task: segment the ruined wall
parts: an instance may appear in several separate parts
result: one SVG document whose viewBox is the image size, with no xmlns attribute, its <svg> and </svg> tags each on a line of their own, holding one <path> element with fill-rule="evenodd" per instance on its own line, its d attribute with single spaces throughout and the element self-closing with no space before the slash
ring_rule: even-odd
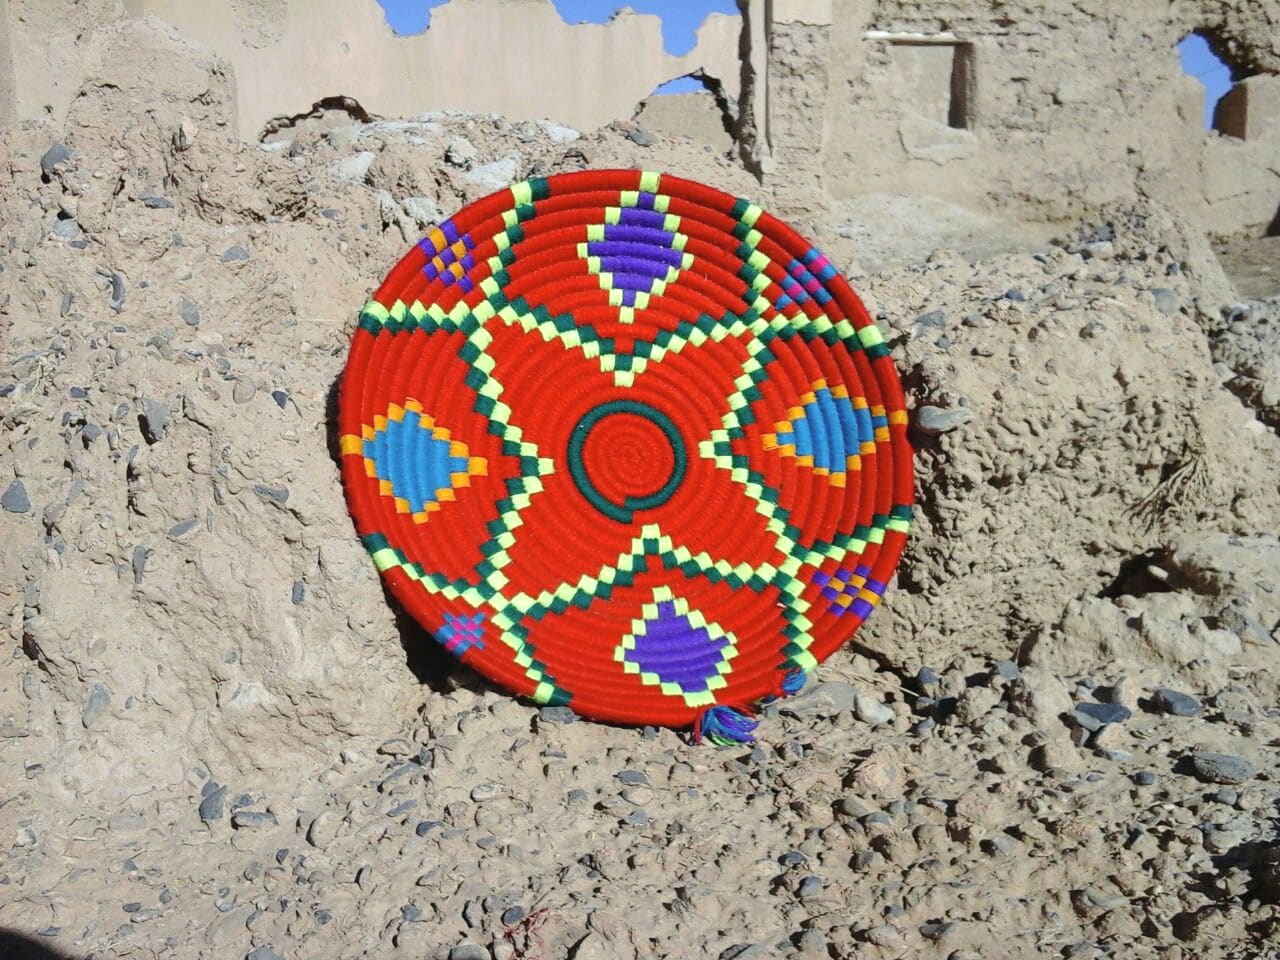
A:
<svg viewBox="0 0 1280 960">
<path fill-rule="evenodd" d="M 701 71 L 720 80 L 730 100 L 737 100 L 739 17 L 713 14 L 701 27 L 694 50 L 682 58 L 668 55 L 663 46 L 660 18 L 626 12 L 606 24 L 566 25 L 549 0 L 454 0 L 434 10 L 426 33 L 404 37 L 393 36 L 375 0 L 124 0 L 130 15 L 156 15 L 231 63 L 237 78 L 241 136 L 254 140 L 272 118 L 303 113 L 325 97 L 353 97 L 369 114 L 406 118 L 429 110 L 454 109 L 501 114 L 513 119 L 550 119 L 586 130 L 629 116 L 657 85 L 675 77 Z"/>
<path fill-rule="evenodd" d="M 766 179 L 782 197 L 812 197 L 815 180 L 836 199 L 877 192 L 931 195 L 980 209 L 1007 209 L 1019 216 L 1055 220 L 1079 216 L 1103 203 L 1139 192 L 1182 209 L 1211 233 L 1264 232 L 1280 207 L 1280 121 L 1272 73 L 1280 69 L 1280 3 L 1114 5 L 1097 0 L 992 5 L 958 1 L 925 4 L 902 0 L 776 0 L 769 29 L 767 139 L 780 174 Z M 1235 93 L 1243 138 L 1203 131 L 1200 85 L 1180 71 L 1175 44 L 1195 30 L 1206 30 L 1240 70 L 1263 71 Z"/>
</svg>

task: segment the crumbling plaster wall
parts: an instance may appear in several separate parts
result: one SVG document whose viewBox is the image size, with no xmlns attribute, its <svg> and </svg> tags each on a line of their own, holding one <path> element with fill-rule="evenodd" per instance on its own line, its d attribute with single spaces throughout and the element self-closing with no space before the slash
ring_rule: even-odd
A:
<svg viewBox="0 0 1280 960">
<path fill-rule="evenodd" d="M 1117 5 L 1101 0 L 985 4 L 964 0 L 774 0 L 768 25 L 766 140 L 775 175 L 764 176 L 783 201 L 800 208 L 818 185 L 837 198 L 880 192 L 927 194 L 969 206 L 1050 220 L 1070 218 L 1137 191 L 1178 207 L 1211 233 L 1263 232 L 1280 208 L 1280 123 L 1256 123 L 1257 136 L 1246 140 L 1203 132 L 1200 85 L 1180 70 L 1174 45 L 1189 32 L 1207 29 L 1235 64 L 1250 71 L 1280 72 L 1280 2 L 1174 3 L 1152 0 Z M 918 86 L 931 78 L 920 44 L 942 39 L 967 48 L 973 78 L 966 91 L 966 124 L 958 129 L 937 113 L 938 98 Z M 1260 110 L 1275 100 L 1255 95 Z"/>
<path fill-rule="evenodd" d="M 434 9 L 427 32 L 402 38 L 391 33 L 375 0 L 124 0 L 130 15 L 158 15 L 232 64 L 237 80 L 241 136 L 253 140 L 273 118 L 305 112 L 324 97 L 352 97 L 370 114 L 399 118 L 441 108 L 496 113 L 515 119 L 549 119 L 588 130 L 628 116 L 661 82 L 699 70 L 718 79 L 731 99 L 737 98 L 739 16 L 712 15 L 700 28 L 693 51 L 681 58 L 664 51 L 660 17 L 624 12 L 606 24 L 566 25 L 549 0 L 455 0 Z"/>
</svg>

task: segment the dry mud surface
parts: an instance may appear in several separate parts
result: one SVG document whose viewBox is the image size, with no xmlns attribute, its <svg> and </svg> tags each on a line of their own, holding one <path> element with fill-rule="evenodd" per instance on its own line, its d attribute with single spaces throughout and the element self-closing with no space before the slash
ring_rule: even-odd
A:
<svg viewBox="0 0 1280 960">
<path fill-rule="evenodd" d="M 403 122 L 307 119 L 254 148 L 229 139 L 226 72 L 206 53 L 148 22 L 109 29 L 64 129 L 29 127 L 0 147 L 0 585 L 7 650 L 0 657 L 0 927 L 69 958 L 317 958 L 563 958 L 1264 957 L 1280 954 L 1280 490 L 1280 302 L 1238 300 L 1204 240 L 1171 213 L 1144 202 L 1100 211 L 1091 222 L 993 237 L 951 210 L 940 243 L 908 214 L 937 204 L 879 197 L 870 220 L 812 198 L 798 224 L 850 272 L 892 344 L 913 405 L 920 505 L 915 535 L 885 609 L 795 697 L 768 709 L 755 747 L 691 747 L 675 731 L 611 728 L 512 700 L 451 663 L 389 604 L 351 529 L 330 449 L 329 415 L 355 311 L 408 243 L 463 204 L 521 178 L 595 165 L 661 168 L 771 203 L 743 170 L 697 145 L 618 126 L 591 133 L 482 116 L 434 114 Z"/>
</svg>

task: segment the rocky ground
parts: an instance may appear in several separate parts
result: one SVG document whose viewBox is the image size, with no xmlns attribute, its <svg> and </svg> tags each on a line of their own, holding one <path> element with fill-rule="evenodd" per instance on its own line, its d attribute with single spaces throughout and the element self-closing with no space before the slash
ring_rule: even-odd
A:
<svg viewBox="0 0 1280 960">
<path fill-rule="evenodd" d="M 512 700 L 452 664 L 390 606 L 346 516 L 327 426 L 354 312 L 409 242 L 461 205 L 519 178 L 590 166 L 642 166 L 694 177 L 771 205 L 747 173 L 704 147 L 622 125 L 591 133 L 491 117 L 434 114 L 399 123 L 320 113 L 247 146 L 224 134 L 231 99 L 221 64 L 167 31 L 143 22 L 114 28 L 63 129 L 29 127 L 0 147 L 0 520 L 6 655 L 0 660 L 0 928 L 31 938 L 21 949 L 78 958 L 529 958 L 1266 957 L 1280 955 L 1280 342 L 1280 300 L 1244 300 L 1194 229 L 1139 197 L 1079 224 L 1008 228 L 910 197 L 825 206 L 796 220 L 851 275 L 892 343 L 913 407 L 921 514 L 897 584 L 854 648 L 834 655 L 800 695 L 768 709 L 755 747 L 692 747 L 678 731 L 605 727 Z"/>
</svg>

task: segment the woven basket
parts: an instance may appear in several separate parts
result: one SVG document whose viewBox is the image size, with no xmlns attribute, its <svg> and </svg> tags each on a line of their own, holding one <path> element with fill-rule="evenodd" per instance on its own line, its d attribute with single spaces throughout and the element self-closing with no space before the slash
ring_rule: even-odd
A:
<svg viewBox="0 0 1280 960">
<path fill-rule="evenodd" d="M 750 706 L 796 690 L 810 670 L 848 639 L 878 604 L 901 553 L 911 518 L 912 464 L 901 385 L 880 334 L 853 291 L 819 251 L 756 205 L 695 182 L 647 171 L 600 170 L 526 181 L 470 205 L 408 251 L 361 313 L 341 387 L 340 426 L 344 485 L 357 529 L 394 596 L 438 641 L 472 667 L 513 692 L 605 721 L 688 726 L 724 739 L 748 738 Z"/>
</svg>

